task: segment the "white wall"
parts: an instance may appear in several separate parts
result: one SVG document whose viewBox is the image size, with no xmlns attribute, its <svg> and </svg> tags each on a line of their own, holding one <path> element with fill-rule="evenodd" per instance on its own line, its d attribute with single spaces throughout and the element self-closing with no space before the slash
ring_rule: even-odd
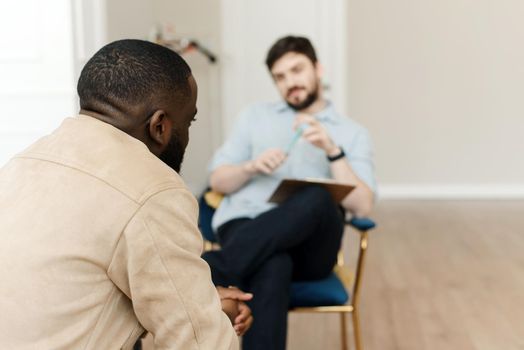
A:
<svg viewBox="0 0 524 350">
<path fill-rule="evenodd" d="M 105 13 L 107 33 L 107 42 L 128 38 L 137 39 L 147 39 L 150 29 L 155 23 L 153 12 L 153 6 L 151 1 L 143 0 L 105 0 L 106 4 Z M 92 1 L 90 0 L 81 0 L 84 1 Z"/>
<path fill-rule="evenodd" d="M 524 25 L 524 4 L 521 0 L 479 1 L 459 0 L 424 1 L 352 0 L 348 4 L 349 62 L 349 109 L 352 116 L 369 127 L 375 141 L 378 177 L 383 196 L 408 197 L 503 197 L 524 196 L 524 162 L 520 156 L 524 151 L 524 98 Z"/>
<path fill-rule="evenodd" d="M 72 26 L 72 12 L 70 0 L 48 0 L 44 2 L 37 0 L 20 0 L 16 1 L 0 1 L 0 104 L 2 113 L 0 115 L 0 166 L 4 164 L 8 159 L 25 148 L 39 137 L 51 131 L 58 126 L 63 119 L 74 114 L 76 110 L 75 95 Z"/>
</svg>

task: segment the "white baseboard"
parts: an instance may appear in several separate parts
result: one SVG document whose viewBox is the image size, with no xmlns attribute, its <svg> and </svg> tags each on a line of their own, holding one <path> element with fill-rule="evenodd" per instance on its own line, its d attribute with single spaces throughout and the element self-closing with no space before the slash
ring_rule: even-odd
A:
<svg viewBox="0 0 524 350">
<path fill-rule="evenodd" d="M 405 185 L 385 184 L 378 187 L 378 195 L 380 199 L 475 199 L 524 199 L 524 184 L 509 184 L 505 185 L 497 184 L 489 184 L 469 185 L 461 184 L 439 185 Z"/>
</svg>

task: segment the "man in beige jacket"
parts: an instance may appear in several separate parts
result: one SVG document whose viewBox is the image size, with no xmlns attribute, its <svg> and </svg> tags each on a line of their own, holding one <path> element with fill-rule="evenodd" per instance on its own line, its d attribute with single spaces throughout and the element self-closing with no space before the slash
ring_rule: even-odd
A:
<svg viewBox="0 0 524 350">
<path fill-rule="evenodd" d="M 208 265 L 201 259 L 202 239 L 197 227 L 197 203 L 178 174 L 188 139 L 188 129 L 196 113 L 197 86 L 186 63 L 175 53 L 158 45 L 138 40 L 123 40 L 109 44 L 96 53 L 83 68 L 78 84 L 81 109 L 79 116 L 66 119 L 58 129 L 9 161 L 0 171 L 0 345 L 4 349 L 129 349 L 144 331 L 152 332 L 156 349 L 238 349 L 238 340 L 231 322 L 221 308 L 220 297 L 212 284 Z M 250 310 L 241 302 L 234 304 L 239 314 L 233 321 L 238 334 L 250 326 Z M 227 296 L 245 301 L 250 296 L 225 289 Z"/>
</svg>

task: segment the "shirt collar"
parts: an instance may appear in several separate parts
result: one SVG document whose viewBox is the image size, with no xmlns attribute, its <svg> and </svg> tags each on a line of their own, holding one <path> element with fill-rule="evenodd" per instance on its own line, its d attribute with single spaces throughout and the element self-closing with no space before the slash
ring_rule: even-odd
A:
<svg viewBox="0 0 524 350">
<path fill-rule="evenodd" d="M 316 113 L 315 116 L 319 121 L 328 121 L 334 123 L 339 123 L 339 118 L 338 114 L 335 109 L 332 102 L 326 99 L 326 105 L 324 109 Z M 275 110 L 279 113 L 296 113 L 285 101 L 281 101 L 275 105 Z"/>
</svg>

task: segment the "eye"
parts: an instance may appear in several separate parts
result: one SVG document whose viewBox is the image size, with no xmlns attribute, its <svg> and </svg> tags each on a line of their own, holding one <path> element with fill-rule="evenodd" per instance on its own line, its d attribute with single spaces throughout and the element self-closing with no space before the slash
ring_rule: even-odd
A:
<svg viewBox="0 0 524 350">
<path fill-rule="evenodd" d="M 197 120 L 196 115 L 197 117 L 198 110 L 195 110 L 193 114 L 193 118 L 189 121 L 189 125 L 190 125 Z"/>
<path fill-rule="evenodd" d="M 276 74 L 278 75 L 274 75 L 274 80 L 278 82 L 282 81 L 283 79 L 284 81 L 284 75 L 280 74 Z"/>
<path fill-rule="evenodd" d="M 296 66 L 292 69 L 293 73 L 299 73 L 303 70 L 303 66 L 301 65 L 297 66 Z"/>
</svg>

